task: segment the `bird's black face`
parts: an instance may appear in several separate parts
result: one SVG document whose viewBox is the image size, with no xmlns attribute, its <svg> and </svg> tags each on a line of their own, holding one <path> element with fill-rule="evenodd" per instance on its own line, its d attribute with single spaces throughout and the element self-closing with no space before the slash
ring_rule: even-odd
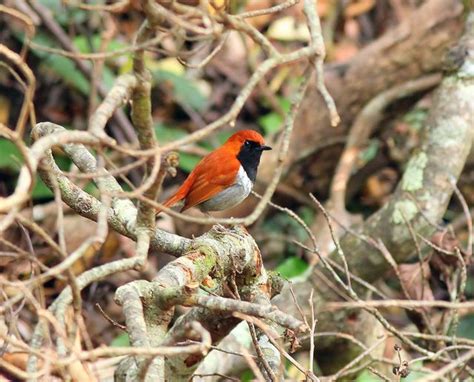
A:
<svg viewBox="0 0 474 382">
<path fill-rule="evenodd" d="M 271 147 L 263 145 L 255 141 L 246 140 L 242 146 L 239 153 L 237 157 L 242 166 L 246 172 L 247 175 L 252 182 L 255 182 L 256 178 L 257 170 L 260 160 L 262 152 L 266 150 L 271 150 Z"/>
</svg>

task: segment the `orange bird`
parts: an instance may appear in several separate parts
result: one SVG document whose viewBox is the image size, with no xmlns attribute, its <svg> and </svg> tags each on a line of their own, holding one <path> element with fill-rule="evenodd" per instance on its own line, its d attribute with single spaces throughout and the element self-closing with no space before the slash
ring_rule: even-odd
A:
<svg viewBox="0 0 474 382">
<path fill-rule="evenodd" d="M 265 145 L 263 137 L 258 132 L 251 130 L 242 130 L 232 135 L 223 145 L 206 156 L 200 161 L 175 194 L 163 204 L 168 208 L 184 201 L 183 211 L 196 205 L 202 212 L 219 211 L 231 208 L 242 202 L 250 193 L 254 184 L 262 152 L 266 150 L 271 150 L 271 147 Z"/>
</svg>

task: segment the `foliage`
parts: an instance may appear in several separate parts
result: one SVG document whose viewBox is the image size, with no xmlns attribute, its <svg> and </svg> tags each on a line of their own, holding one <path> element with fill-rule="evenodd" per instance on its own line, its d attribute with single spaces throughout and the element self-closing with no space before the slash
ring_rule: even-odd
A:
<svg viewBox="0 0 474 382">
<path fill-rule="evenodd" d="M 266 114 L 258 118 L 258 123 L 265 133 L 266 134 L 270 134 L 278 132 L 283 126 L 284 117 L 278 113 L 274 111 Z M 285 98 L 279 97 L 278 100 L 280 106 L 285 113 L 289 112 L 290 106 L 290 101 Z"/>
<path fill-rule="evenodd" d="M 161 123 L 155 124 L 155 132 L 158 140 L 163 144 L 178 139 L 182 138 L 188 134 L 182 129 L 176 127 L 174 128 Z M 190 172 L 196 165 L 201 158 L 196 155 L 181 152 L 180 157 L 179 167 L 186 172 Z"/>
<path fill-rule="evenodd" d="M 18 174 L 21 167 L 24 162 L 20 152 L 14 143 L 5 139 L 0 138 L 0 171 L 5 171 L 13 175 Z M 35 201 L 51 198 L 53 195 L 52 191 L 47 187 L 38 175 L 35 178 L 35 185 L 32 192 L 32 197 Z M 58 164 L 63 170 L 71 163 L 66 157 L 58 157 Z M 15 182 L 10 186 L 15 187 Z"/>
<path fill-rule="evenodd" d="M 309 266 L 305 261 L 300 258 L 295 256 L 291 256 L 283 261 L 275 270 L 280 273 L 284 278 L 290 279 L 300 275 L 304 273 L 309 267 Z"/>
</svg>

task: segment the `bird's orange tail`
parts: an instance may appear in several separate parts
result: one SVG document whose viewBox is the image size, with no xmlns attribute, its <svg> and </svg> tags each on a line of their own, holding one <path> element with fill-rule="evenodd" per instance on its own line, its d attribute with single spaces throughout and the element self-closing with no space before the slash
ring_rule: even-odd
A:
<svg viewBox="0 0 474 382">
<path fill-rule="evenodd" d="M 184 198 L 184 196 L 180 195 L 179 194 L 179 190 L 178 192 L 162 204 L 164 205 L 164 206 L 169 208 L 173 207 L 173 206 Z M 161 213 L 162 211 L 162 209 L 157 209 L 157 215 Z"/>
<path fill-rule="evenodd" d="M 177 191 L 176 193 L 163 203 L 164 206 L 169 208 L 172 207 L 182 200 L 185 199 L 194 179 L 194 178 L 191 174 L 185 181 Z M 157 209 L 157 215 L 163 211 L 161 209 Z"/>
</svg>

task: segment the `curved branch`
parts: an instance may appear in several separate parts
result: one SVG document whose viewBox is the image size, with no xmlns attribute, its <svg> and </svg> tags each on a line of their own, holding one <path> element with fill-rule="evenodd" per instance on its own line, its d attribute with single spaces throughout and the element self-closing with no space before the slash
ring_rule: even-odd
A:
<svg viewBox="0 0 474 382">
<path fill-rule="evenodd" d="M 77 213 L 92 220 L 97 221 L 101 205 L 100 201 L 87 193 L 70 181 L 57 166 L 50 151 L 43 161 L 44 168 L 39 170 L 39 174 L 44 182 L 52 187 L 55 181 L 59 185 L 63 201 Z M 105 169 L 98 170 L 96 158 L 83 146 L 77 144 L 63 145 L 59 143 L 74 162 L 78 168 L 85 172 L 91 172 L 99 175 L 93 180 L 112 193 L 116 192 L 123 193 L 122 189 L 116 179 L 107 173 Z M 119 233 L 136 240 L 136 223 L 137 209 L 129 199 L 120 199 L 116 198 L 107 215 L 107 219 L 110 226 Z M 151 239 L 151 248 L 179 256 L 190 244 L 191 240 L 156 229 Z M 74 133 L 70 141 L 78 141 L 76 134 L 90 138 L 86 143 L 93 144 L 100 142 L 97 138 L 91 137 L 90 133 L 70 132 L 60 133 L 66 130 L 61 126 L 50 123 L 39 123 L 33 132 L 45 136 L 41 139 L 53 138 L 62 134 L 67 137 Z M 54 139 L 57 145 L 58 139 Z M 43 150 L 47 150 L 52 144 Z"/>
</svg>

